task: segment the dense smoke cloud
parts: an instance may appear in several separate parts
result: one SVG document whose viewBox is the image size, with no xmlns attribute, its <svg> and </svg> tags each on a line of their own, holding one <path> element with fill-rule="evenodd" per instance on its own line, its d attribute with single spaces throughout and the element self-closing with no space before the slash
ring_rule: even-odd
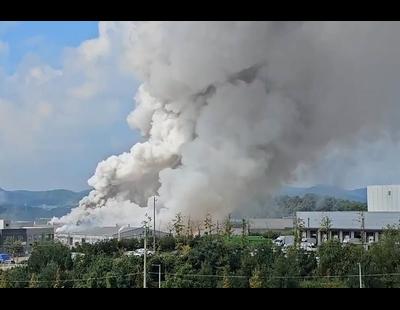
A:
<svg viewBox="0 0 400 310">
<path fill-rule="evenodd" d="M 293 181 L 300 166 L 312 169 L 321 154 L 329 153 L 329 149 L 338 149 L 356 145 L 359 141 L 370 142 L 389 136 L 395 139 L 398 133 L 400 66 L 400 24 L 395 22 L 139 22 L 113 26 L 122 28 L 119 40 L 124 40 L 123 53 L 127 71 L 131 71 L 142 83 L 135 98 L 136 107 L 127 119 L 131 127 L 139 129 L 145 139 L 133 146 L 130 152 L 111 157 L 100 163 L 89 183 L 94 189 L 71 214 L 59 219 L 67 230 L 76 224 L 137 223 L 142 221 L 150 197 L 157 194 L 160 214 L 165 222 L 179 212 L 194 218 L 203 217 L 208 211 L 216 217 L 222 217 L 239 208 L 262 205 L 283 183 Z"/>
</svg>

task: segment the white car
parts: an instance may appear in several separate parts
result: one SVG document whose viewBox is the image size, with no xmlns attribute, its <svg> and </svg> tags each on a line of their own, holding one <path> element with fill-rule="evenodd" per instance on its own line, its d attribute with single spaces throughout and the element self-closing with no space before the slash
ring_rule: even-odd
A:
<svg viewBox="0 0 400 310">
<path fill-rule="evenodd" d="M 139 248 L 141 249 L 138 249 L 134 251 L 129 255 L 131 255 L 135 256 L 140 257 L 144 256 L 145 252 L 144 248 Z M 148 250 L 147 251 L 147 256 L 150 256 L 154 254 L 154 251 Z"/>
</svg>

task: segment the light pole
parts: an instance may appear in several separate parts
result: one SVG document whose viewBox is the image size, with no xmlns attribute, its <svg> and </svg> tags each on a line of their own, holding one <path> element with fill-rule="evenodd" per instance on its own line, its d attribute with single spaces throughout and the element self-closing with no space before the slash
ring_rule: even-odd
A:
<svg viewBox="0 0 400 310">
<path fill-rule="evenodd" d="M 161 264 L 154 264 L 151 266 L 158 266 L 158 276 L 159 280 L 158 278 L 159 282 L 158 280 L 159 284 L 159 288 L 161 288 Z"/>
<path fill-rule="evenodd" d="M 156 225 L 156 218 L 155 220 L 156 212 L 155 204 L 156 202 L 156 196 L 154 196 L 153 207 L 153 250 L 155 254 L 156 250 L 156 239 L 155 235 L 156 231 L 155 227 Z"/>
<path fill-rule="evenodd" d="M 144 271 L 143 284 L 143 288 L 146 288 L 146 274 L 147 252 L 147 222 L 145 222 L 144 229 Z"/>
<path fill-rule="evenodd" d="M 359 285 L 361 289 L 362 287 L 362 280 L 361 267 L 361 263 L 358 263 L 359 271 Z"/>
</svg>

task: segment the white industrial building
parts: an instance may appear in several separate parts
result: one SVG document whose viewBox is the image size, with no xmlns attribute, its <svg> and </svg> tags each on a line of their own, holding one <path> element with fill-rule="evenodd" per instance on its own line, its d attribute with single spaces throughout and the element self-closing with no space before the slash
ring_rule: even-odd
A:
<svg viewBox="0 0 400 310">
<path fill-rule="evenodd" d="M 350 240 L 359 240 L 359 242 L 371 243 L 379 240 L 379 236 L 387 227 L 400 224 L 400 185 L 376 185 L 367 187 L 367 212 L 340 211 L 330 212 L 296 212 L 296 220 L 304 238 L 316 238 L 318 245 L 328 239 L 336 239 L 342 242 L 347 242 Z"/>
<path fill-rule="evenodd" d="M 378 185 L 380 186 L 374 185 L 376 186 L 367 186 L 367 194 L 368 212 L 400 212 L 400 185 Z"/>
<path fill-rule="evenodd" d="M 122 239 L 134 239 L 132 238 L 140 239 L 144 237 L 144 227 L 130 227 L 129 225 L 123 226 L 117 226 L 105 227 L 94 227 L 81 230 L 73 232 L 63 233 L 55 233 L 55 239 L 61 242 L 66 245 L 71 246 L 75 246 L 78 244 L 86 243 L 93 244 L 100 241 L 105 241 L 115 239 L 119 240 Z M 162 237 L 168 234 L 160 231 L 156 231 L 156 237 Z M 148 230 L 148 237 L 151 237 L 153 233 L 153 230 Z"/>
</svg>

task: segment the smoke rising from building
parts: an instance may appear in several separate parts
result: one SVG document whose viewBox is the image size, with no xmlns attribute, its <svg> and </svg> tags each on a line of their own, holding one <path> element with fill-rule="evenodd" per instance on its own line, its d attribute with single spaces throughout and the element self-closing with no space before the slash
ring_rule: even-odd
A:
<svg viewBox="0 0 400 310">
<path fill-rule="evenodd" d="M 144 140 L 134 145 L 129 152 L 111 157 L 100 163 L 89 183 L 94 189 L 70 214 L 54 221 L 64 224 L 65 231 L 79 225 L 130 224 L 141 223 L 153 195 L 158 195 L 157 209 L 165 224 L 179 211 L 193 219 L 203 217 L 208 212 L 217 217 L 223 217 L 236 209 L 262 205 L 282 184 L 295 180 L 297 168 L 302 167 L 312 170 L 319 157 L 333 149 L 356 147 L 359 142 L 372 142 L 389 135 L 394 141 L 398 139 L 400 108 L 399 100 L 400 68 L 400 23 L 396 22 L 138 22 L 113 25 L 121 28 L 121 35 L 112 40 L 124 40 L 124 59 L 126 66 L 142 83 L 135 97 L 136 107 L 127 119 L 130 126 L 141 131 Z"/>
</svg>

